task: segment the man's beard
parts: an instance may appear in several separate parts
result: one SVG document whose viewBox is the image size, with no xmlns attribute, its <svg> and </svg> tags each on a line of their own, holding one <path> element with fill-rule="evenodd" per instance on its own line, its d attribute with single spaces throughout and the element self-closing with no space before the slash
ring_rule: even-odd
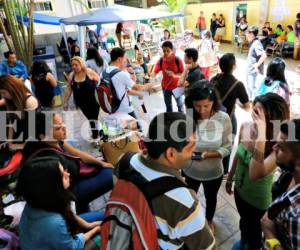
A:
<svg viewBox="0 0 300 250">
<path fill-rule="evenodd" d="M 277 162 L 277 166 L 279 166 L 283 171 L 293 173 L 295 170 L 295 162 L 291 161 L 286 164 L 281 163 L 277 161 L 276 164 Z"/>
</svg>

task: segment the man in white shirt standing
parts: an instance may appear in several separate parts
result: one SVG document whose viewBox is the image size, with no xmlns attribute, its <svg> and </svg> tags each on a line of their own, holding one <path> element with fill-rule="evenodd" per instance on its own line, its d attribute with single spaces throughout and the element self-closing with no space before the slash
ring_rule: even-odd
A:
<svg viewBox="0 0 300 250">
<path fill-rule="evenodd" d="M 135 95 L 142 99 L 143 99 L 143 94 L 138 91 L 147 91 L 151 90 L 151 84 L 142 85 L 140 84 L 136 84 L 133 79 L 130 75 L 126 70 L 127 62 L 127 58 L 126 51 L 121 48 L 113 48 L 110 54 L 111 58 L 111 64 L 104 71 L 109 74 L 111 72 L 116 69 L 119 69 L 120 71 L 113 75 L 111 79 L 113 85 L 116 91 L 117 96 L 121 102 L 119 107 L 115 113 L 119 112 L 126 113 L 135 118 L 137 118 L 132 106 L 128 95 Z"/>
</svg>

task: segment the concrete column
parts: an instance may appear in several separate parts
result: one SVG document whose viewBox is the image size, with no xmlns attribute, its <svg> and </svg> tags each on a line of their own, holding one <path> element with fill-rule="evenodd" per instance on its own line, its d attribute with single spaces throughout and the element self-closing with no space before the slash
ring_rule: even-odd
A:
<svg viewBox="0 0 300 250">
<path fill-rule="evenodd" d="M 86 54 L 85 44 L 86 32 L 86 27 L 84 26 L 79 26 L 79 32 L 78 36 L 79 40 L 80 54 L 82 58 L 85 58 Z"/>
<path fill-rule="evenodd" d="M 262 27 L 266 21 L 267 21 L 269 17 L 270 7 L 269 0 L 260 0 L 260 6 L 259 10 L 260 8 L 259 22 L 259 26 Z"/>
<path fill-rule="evenodd" d="M 142 8 L 148 9 L 146 8 L 148 8 L 147 1 L 148 0 L 142 0 Z"/>
<path fill-rule="evenodd" d="M 182 33 L 183 34 L 185 29 L 184 26 L 184 17 L 180 17 L 178 18 L 179 20 L 179 25 L 180 33 Z"/>
</svg>

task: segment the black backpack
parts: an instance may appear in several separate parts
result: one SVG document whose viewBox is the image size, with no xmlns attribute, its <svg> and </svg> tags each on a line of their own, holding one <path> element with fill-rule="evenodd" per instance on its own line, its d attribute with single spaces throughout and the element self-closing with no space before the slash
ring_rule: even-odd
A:
<svg viewBox="0 0 300 250">
<path fill-rule="evenodd" d="M 106 70 L 103 71 L 101 79 L 99 84 L 96 90 L 100 106 L 104 112 L 111 114 L 117 111 L 126 94 L 126 91 L 120 100 L 118 97 L 115 88 L 112 82 L 112 77 L 118 73 L 122 71 L 118 69 L 114 69 L 109 73 L 106 72 Z"/>
<path fill-rule="evenodd" d="M 180 68 L 180 61 L 179 57 L 175 56 L 175 61 L 178 71 Z M 162 69 L 163 59 L 163 57 L 161 57 L 159 61 L 160 65 L 160 69 Z"/>
</svg>

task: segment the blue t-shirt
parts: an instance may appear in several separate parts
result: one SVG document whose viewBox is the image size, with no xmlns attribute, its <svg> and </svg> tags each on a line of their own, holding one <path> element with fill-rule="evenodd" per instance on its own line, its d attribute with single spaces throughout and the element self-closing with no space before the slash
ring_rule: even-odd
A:
<svg viewBox="0 0 300 250">
<path fill-rule="evenodd" d="M 1 70 L 1 76 L 12 75 L 16 76 L 18 78 L 23 77 L 24 80 L 28 78 L 28 76 L 26 67 L 22 61 L 18 60 L 17 60 L 15 65 L 13 66 L 8 65 L 8 61 L 6 60 L 4 60 L 1 65 L 0 72 Z"/>
<path fill-rule="evenodd" d="M 73 238 L 67 228 L 66 222 L 62 216 L 58 213 L 43 211 L 45 210 L 36 209 L 27 204 L 22 214 L 22 215 L 19 227 L 20 243 L 22 250 L 62 250 L 60 249 L 69 250 L 80 250 L 84 249 L 85 238 L 83 233 L 76 234 Z"/>
</svg>

